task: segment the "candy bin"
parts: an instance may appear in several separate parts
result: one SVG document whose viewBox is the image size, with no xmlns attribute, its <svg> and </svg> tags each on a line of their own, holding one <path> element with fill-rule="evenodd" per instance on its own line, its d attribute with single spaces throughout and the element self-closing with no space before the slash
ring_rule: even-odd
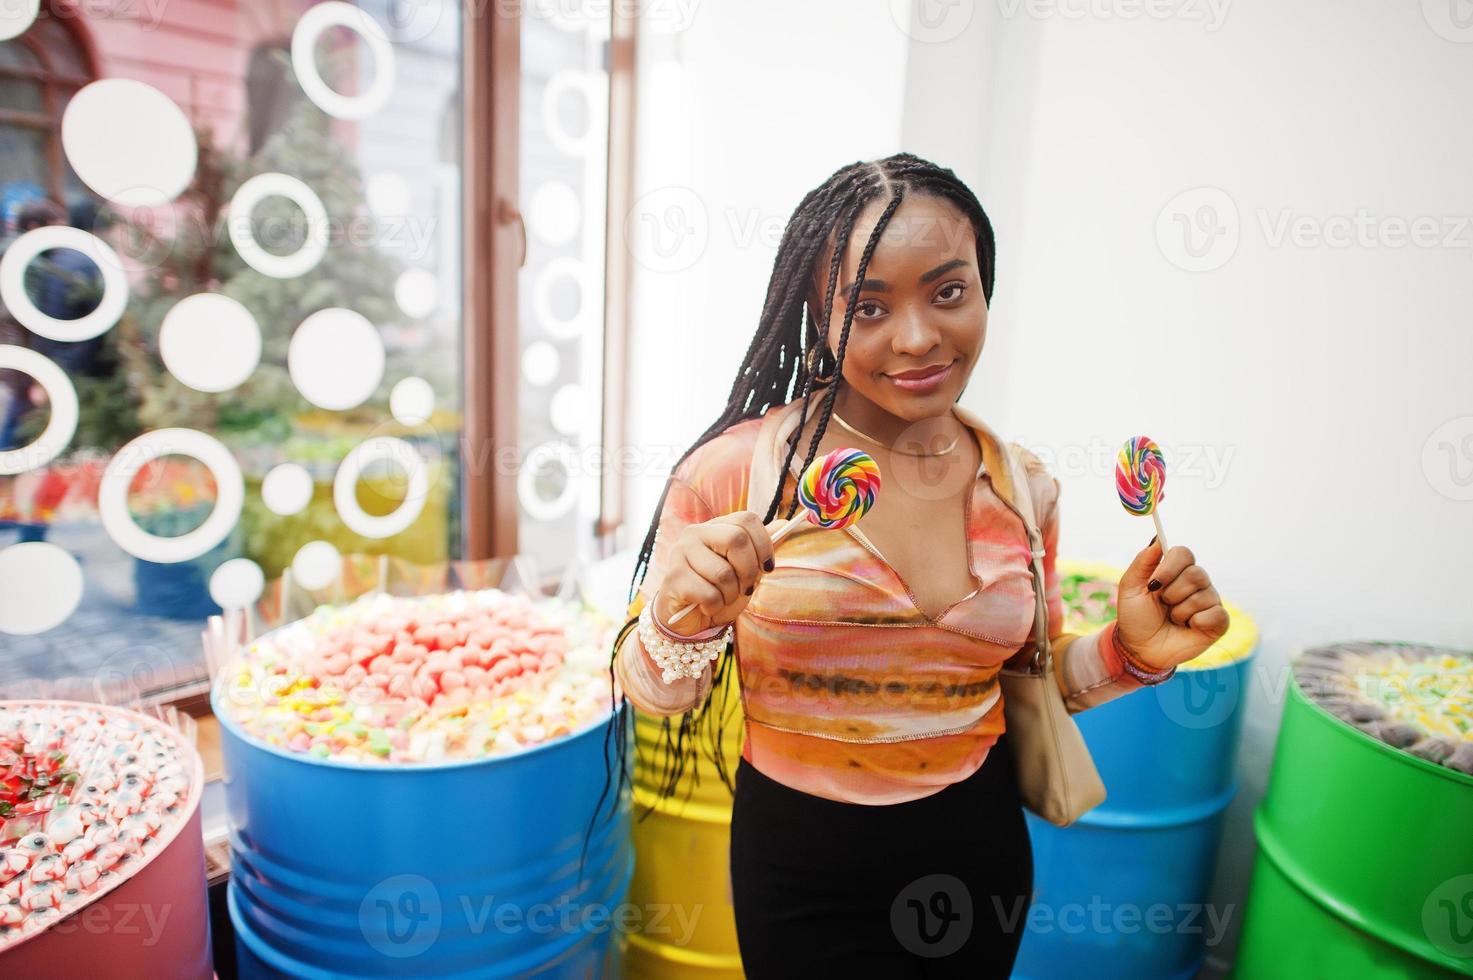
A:
<svg viewBox="0 0 1473 980">
<path fill-rule="evenodd" d="M 1380 980 L 1473 976 L 1473 652 L 1409 644 L 1355 642 L 1312 648 L 1295 658 L 1268 787 L 1253 821 L 1258 848 L 1234 977 L 1248 980 L 1317 976 Z"/>
<path fill-rule="evenodd" d="M 242 977 L 580 977 L 618 975 L 620 916 L 632 870 L 627 801 L 603 797 L 613 758 L 607 657 L 615 624 L 578 602 L 481 589 L 407 597 L 372 592 L 347 603 L 323 606 L 246 644 L 217 674 L 211 697 L 221 723 L 232 858 L 228 903 Z"/>
<path fill-rule="evenodd" d="M 118 707 L 59 700 L 0 701 L 0 976 L 18 978 L 209 978 L 213 976 L 200 810 L 204 780 L 202 763 L 190 740 L 169 723 Z"/>
<path fill-rule="evenodd" d="M 1224 602 L 1232 621 L 1229 632 L 1198 658 L 1180 666 L 1174 678 L 1074 715 L 1107 790 L 1106 800 L 1064 829 L 1026 813 L 1035 863 L 1035 895 L 1014 975 L 1038 980 L 1085 975 L 1097 979 L 1194 978 L 1205 959 L 1203 910 L 1209 900 L 1224 812 L 1236 793 L 1235 765 L 1252 660 L 1258 637 L 1254 623 L 1241 609 Z M 1115 618 L 1119 569 L 1102 565 L 1060 561 L 1059 570 L 1069 631 L 1087 634 Z M 1091 923 L 1102 906 L 1107 926 L 1078 928 L 1078 922 Z"/>
</svg>

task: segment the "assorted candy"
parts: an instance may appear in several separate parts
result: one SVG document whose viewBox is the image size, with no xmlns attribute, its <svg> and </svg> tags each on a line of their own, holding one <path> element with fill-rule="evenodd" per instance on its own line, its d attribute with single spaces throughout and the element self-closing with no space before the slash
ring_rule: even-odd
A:
<svg viewBox="0 0 1473 980">
<path fill-rule="evenodd" d="M 1118 580 L 1102 574 L 1078 572 L 1061 572 L 1059 577 L 1061 592 L 1069 628 L 1075 631 L 1098 629 L 1117 617 Z"/>
<path fill-rule="evenodd" d="M 1463 773 L 1473 774 L 1473 653 L 1434 646 L 1390 643 L 1342 643 L 1309 649 L 1294 662 L 1295 679 L 1306 695 L 1338 718 L 1396 748 Z"/>
<path fill-rule="evenodd" d="M 473 759 L 517 752 L 570 734 L 608 715 L 613 704 L 607 661 L 617 624 L 597 611 L 570 600 L 536 599 L 489 589 L 410 598 L 371 593 L 343 606 L 323 606 L 304 619 L 255 640 L 224 670 L 217 705 L 249 734 L 273 746 L 323 759 L 357 762 L 418 763 Z"/>
<path fill-rule="evenodd" d="M 1081 634 L 1095 631 L 1117 618 L 1118 580 L 1122 571 L 1105 565 L 1061 561 L 1058 566 L 1061 596 L 1065 609 L 1066 629 Z M 1250 618 L 1229 603 L 1224 603 L 1230 615 L 1229 631 L 1199 656 L 1180 665 L 1179 671 L 1205 670 L 1220 667 L 1237 661 L 1249 655 L 1256 644 L 1257 632 Z"/>
<path fill-rule="evenodd" d="M 178 733 L 157 721 L 115 708 L 64 702 L 0 702 L 0 951 L 47 927 L 100 896 L 147 862 L 186 817 L 197 765 L 191 749 Z"/>
</svg>

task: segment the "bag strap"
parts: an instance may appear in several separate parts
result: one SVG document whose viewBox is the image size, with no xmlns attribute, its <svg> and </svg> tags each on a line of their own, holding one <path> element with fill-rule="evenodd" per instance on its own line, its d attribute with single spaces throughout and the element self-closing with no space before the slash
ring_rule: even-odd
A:
<svg viewBox="0 0 1473 980">
<path fill-rule="evenodd" d="M 1045 579 L 1042 566 L 1045 550 L 1041 532 L 1037 524 L 1031 482 L 1027 480 L 1026 469 L 1019 459 L 1023 448 L 1015 443 L 1007 443 L 1005 450 L 1009 465 L 1013 502 L 1025 526 L 1030 546 L 1032 575 L 1034 579 L 1035 605 L 1034 639 L 1035 649 L 1034 666 L 1047 670 L 1052 658 L 1049 636 Z"/>
<path fill-rule="evenodd" d="M 787 448 L 787 439 L 797 427 L 801 414 L 801 399 L 781 407 L 768 410 L 762 418 L 754 445 L 748 478 L 748 508 L 762 517 L 773 495 L 787 475 L 781 471 Z"/>
</svg>

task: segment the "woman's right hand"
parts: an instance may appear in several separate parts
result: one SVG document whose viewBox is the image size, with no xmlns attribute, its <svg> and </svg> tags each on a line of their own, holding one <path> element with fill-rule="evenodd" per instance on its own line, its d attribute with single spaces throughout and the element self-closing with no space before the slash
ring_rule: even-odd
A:
<svg viewBox="0 0 1473 980">
<path fill-rule="evenodd" d="M 687 636 L 734 622 L 745 608 L 761 576 L 773 567 L 773 547 L 771 536 L 755 511 L 738 511 L 704 522 L 685 526 L 670 549 L 668 565 L 659 585 L 654 613 L 672 632 Z M 695 607 L 676 623 L 670 623 L 677 612 L 694 602 Z"/>
</svg>

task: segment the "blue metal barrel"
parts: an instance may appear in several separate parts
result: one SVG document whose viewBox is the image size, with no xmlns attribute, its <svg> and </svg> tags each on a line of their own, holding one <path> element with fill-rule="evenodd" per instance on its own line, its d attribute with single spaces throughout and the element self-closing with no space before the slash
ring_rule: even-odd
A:
<svg viewBox="0 0 1473 980">
<path fill-rule="evenodd" d="M 275 748 L 242 731 L 219 705 L 233 861 L 228 903 L 243 977 L 333 978 L 403 976 L 457 978 L 616 976 L 629 911 L 624 904 L 633 868 L 628 795 L 604 801 L 579 880 L 579 860 L 588 824 L 605 783 L 607 717 L 563 738 L 513 755 L 444 764 L 371 765 L 334 762 Z M 620 708 L 619 722 L 627 724 L 627 708 Z"/>
<path fill-rule="evenodd" d="M 1106 788 L 1106 801 L 1066 829 L 1027 814 L 1035 861 L 1035 894 L 1013 976 L 1041 980 L 1063 977 L 1089 977 L 1093 980 L 1191 980 L 1203 964 L 1206 940 L 1228 924 L 1213 919 L 1208 903 L 1224 812 L 1236 792 L 1236 755 L 1258 632 L 1243 611 L 1229 606 L 1233 629 L 1202 657 L 1221 664 L 1203 669 L 1181 669 L 1168 683 L 1138 691 L 1075 715 Z"/>
</svg>

